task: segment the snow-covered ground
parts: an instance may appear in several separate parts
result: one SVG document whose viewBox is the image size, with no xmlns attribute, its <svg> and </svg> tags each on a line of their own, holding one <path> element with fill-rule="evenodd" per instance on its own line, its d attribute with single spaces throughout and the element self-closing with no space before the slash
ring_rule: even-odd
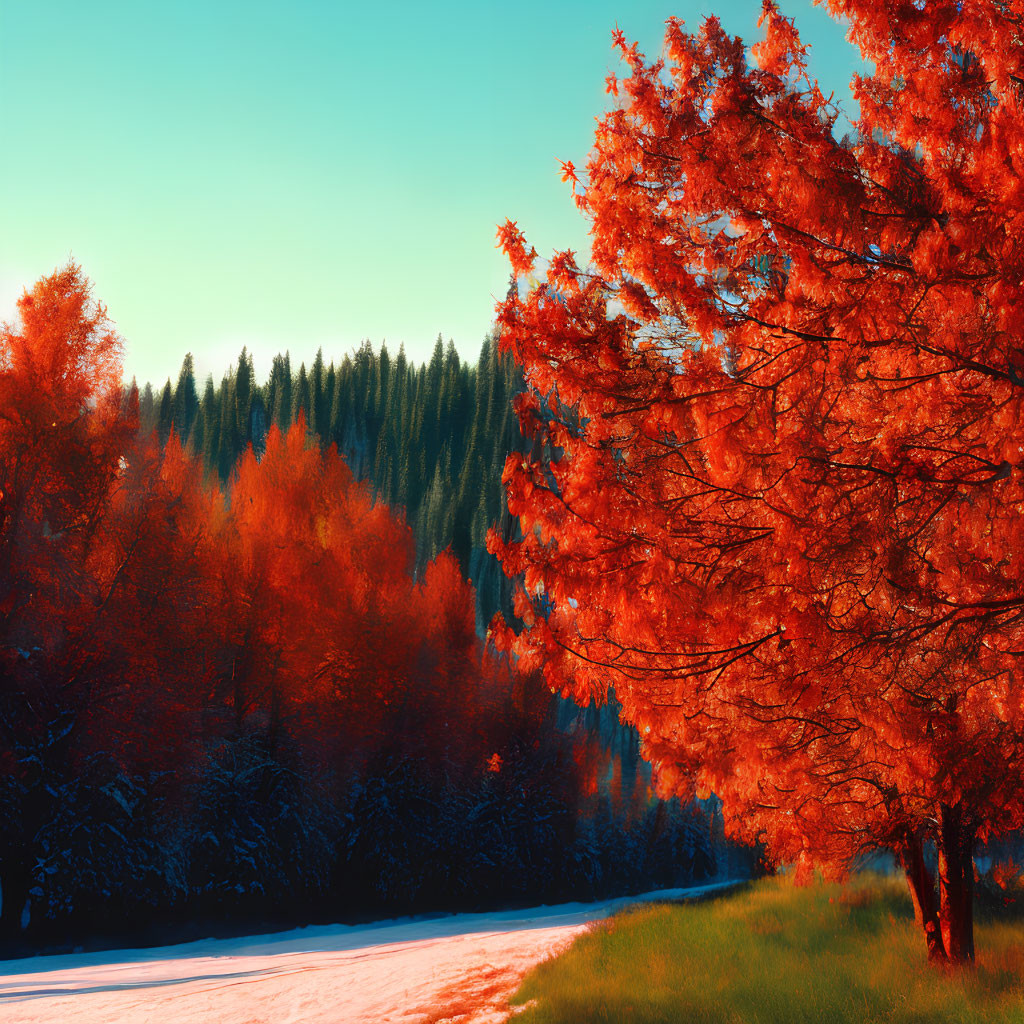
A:
<svg viewBox="0 0 1024 1024">
<path fill-rule="evenodd" d="M 205 940 L 162 948 L 61 955 L 0 962 L 0 1019 L 5 1024 L 348 1024 L 442 1024 L 496 1024 L 509 1016 L 507 1000 L 531 966 L 563 949 L 591 923 L 632 902 L 697 896 L 735 883 L 720 883 L 697 888 L 664 890 L 634 897 L 587 904 L 577 903 L 497 913 L 463 914 L 427 919 L 402 919 L 357 926 L 317 926 L 269 935 Z"/>
</svg>

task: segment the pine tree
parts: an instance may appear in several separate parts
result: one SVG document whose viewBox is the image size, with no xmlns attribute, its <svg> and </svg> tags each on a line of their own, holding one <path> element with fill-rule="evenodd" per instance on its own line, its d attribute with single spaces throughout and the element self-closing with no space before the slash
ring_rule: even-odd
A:
<svg viewBox="0 0 1024 1024">
<path fill-rule="evenodd" d="M 298 418 L 300 413 L 304 416 L 307 426 L 311 426 L 311 412 L 312 406 L 310 385 L 304 362 L 300 364 L 300 369 L 294 392 L 294 405 L 292 413 L 291 422 L 295 422 Z"/>
<path fill-rule="evenodd" d="M 293 410 L 293 387 L 289 352 L 275 356 L 272 366 L 270 386 L 271 390 L 268 396 L 268 409 L 272 420 L 282 431 L 286 431 L 291 422 Z"/>
<path fill-rule="evenodd" d="M 332 417 L 334 397 L 336 385 L 337 374 L 332 360 L 325 374 L 320 409 L 318 413 L 318 422 L 317 431 L 320 436 L 322 445 L 326 447 L 333 442 Z"/>
<path fill-rule="evenodd" d="M 156 429 L 157 409 L 151 384 L 147 382 L 140 395 L 139 412 L 139 428 L 141 436 L 148 437 Z"/>
<path fill-rule="evenodd" d="M 387 415 L 390 398 L 390 391 L 392 383 L 392 361 L 386 347 L 386 343 L 382 343 L 377 362 L 377 378 L 375 392 L 375 410 L 378 423 L 378 432 Z"/>
<path fill-rule="evenodd" d="M 193 358 L 192 353 L 187 353 L 183 361 L 173 398 L 173 419 L 175 428 L 183 445 L 188 443 L 199 407 L 199 401 L 195 382 Z"/>
<path fill-rule="evenodd" d="M 371 476 L 375 486 L 375 491 L 385 503 L 393 504 L 395 487 L 394 468 L 389 437 L 389 432 L 385 429 L 381 429 L 378 439 Z"/>
<path fill-rule="evenodd" d="M 339 452 L 344 454 L 342 439 L 348 417 L 351 413 L 351 397 L 350 393 L 352 369 L 352 361 L 347 355 L 342 361 L 335 375 L 335 382 L 333 390 L 330 418 L 330 440 L 337 445 Z"/>
<path fill-rule="evenodd" d="M 365 424 L 365 419 L 368 407 L 373 398 L 372 382 L 373 378 L 373 368 L 377 358 L 368 339 L 362 342 L 354 361 L 354 376 L 353 387 L 355 402 L 355 413 L 360 425 Z"/>
<path fill-rule="evenodd" d="M 317 352 L 309 372 L 310 402 L 310 413 L 307 419 L 310 430 L 318 434 L 327 427 L 325 421 L 329 414 L 329 409 L 325 411 L 324 387 L 325 383 L 326 369 L 323 358 L 322 348 L 318 348 Z"/>
<path fill-rule="evenodd" d="M 253 451 L 257 459 L 261 459 L 266 447 L 266 440 L 270 425 L 270 420 L 261 391 L 255 388 L 250 405 L 249 434 Z"/>
<path fill-rule="evenodd" d="M 237 447 L 235 457 L 239 456 L 251 439 L 249 432 L 250 404 L 252 396 L 254 376 L 252 358 L 244 346 L 237 364 L 234 382 L 235 416 L 236 443 Z"/>
<path fill-rule="evenodd" d="M 160 440 L 162 444 L 166 442 L 172 428 L 174 416 L 174 404 L 170 379 L 168 378 L 163 390 L 159 406 L 158 423 L 158 431 Z"/>
<path fill-rule="evenodd" d="M 222 480 L 227 480 L 233 469 L 239 453 L 239 445 L 236 419 L 235 386 L 234 372 L 230 371 L 223 380 L 220 391 L 220 419 L 217 435 L 217 469 Z"/>
<path fill-rule="evenodd" d="M 190 451 L 195 452 L 203 452 L 205 430 L 205 423 L 203 417 L 197 409 L 190 431 L 189 442 Z"/>
<path fill-rule="evenodd" d="M 444 347 L 442 339 L 438 334 L 430 362 L 423 379 L 422 428 L 426 452 L 427 473 L 434 474 L 440 452 L 439 419 L 441 390 L 444 371 Z"/>
<path fill-rule="evenodd" d="M 220 422 L 220 412 L 219 403 L 212 374 L 205 379 L 203 395 L 200 405 L 200 418 L 203 424 L 201 446 L 197 444 L 196 450 L 201 452 L 207 471 L 217 469 L 217 452 Z"/>
</svg>

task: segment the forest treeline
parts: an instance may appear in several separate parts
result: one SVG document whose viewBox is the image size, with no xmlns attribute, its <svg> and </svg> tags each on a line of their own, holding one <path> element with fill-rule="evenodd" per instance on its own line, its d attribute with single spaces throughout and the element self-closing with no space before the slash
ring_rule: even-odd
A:
<svg viewBox="0 0 1024 1024">
<path fill-rule="evenodd" d="M 510 400 L 522 387 L 521 374 L 510 356 L 499 354 L 495 341 L 485 337 L 476 365 L 461 360 L 451 341 L 445 344 L 439 335 L 429 362 L 417 366 L 408 360 L 402 347 L 393 357 L 384 343 L 376 352 L 368 341 L 336 365 L 318 353 L 308 369 L 303 362 L 295 372 L 288 353 L 274 357 L 267 380 L 257 381 L 251 355 L 245 349 L 218 385 L 211 374 L 199 391 L 191 353 L 185 357 L 176 382 L 169 380 L 156 392 L 148 382 L 140 392 L 140 430 L 145 436 L 154 431 L 164 443 L 172 430 L 225 482 L 249 445 L 260 456 L 271 425 L 285 432 L 300 416 L 324 449 L 333 443 L 358 480 L 369 479 L 378 498 L 403 511 L 417 539 L 418 567 L 448 547 L 468 573 L 473 549 L 483 549 L 487 529 L 499 520 L 503 503 L 500 472 L 507 454 L 522 442 Z"/>
<path fill-rule="evenodd" d="M 156 401 L 121 383 L 120 342 L 78 267 L 70 265 L 37 283 L 18 304 L 21 321 L 0 332 L 0 940 L 9 951 L 106 935 L 165 937 L 171 927 L 226 921 L 237 926 L 594 895 L 703 878 L 716 868 L 712 819 L 694 807 L 652 802 L 632 744 L 618 757 L 592 730 L 566 721 L 560 703 L 537 677 L 518 677 L 480 642 L 467 567 L 502 502 L 495 467 L 515 440 L 506 404 L 516 376 L 488 342 L 475 369 L 440 347 L 425 368 L 364 348 L 339 365 L 292 376 L 285 357 L 260 387 L 246 355 L 217 389 L 208 381 L 201 398 L 188 371 Z"/>
</svg>

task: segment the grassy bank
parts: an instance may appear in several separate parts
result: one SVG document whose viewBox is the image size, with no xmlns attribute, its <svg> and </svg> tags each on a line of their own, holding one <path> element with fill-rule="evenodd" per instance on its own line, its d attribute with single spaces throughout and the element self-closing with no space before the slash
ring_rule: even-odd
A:
<svg viewBox="0 0 1024 1024">
<path fill-rule="evenodd" d="M 823 884 L 800 889 L 780 878 L 763 880 L 738 893 L 700 904 L 649 906 L 620 914 L 576 942 L 564 956 L 540 966 L 526 978 L 514 1001 L 524 1007 L 515 1024 L 579 1024 L 583 1022 L 669 1022 L 679 1024 L 793 1024 L 800 1022 L 924 1024 L 934 1022 L 1024 1022 L 1024 920 L 982 918 L 975 927 L 979 961 L 973 971 L 930 967 L 903 887 L 895 881 L 864 877 L 844 887 Z"/>
</svg>

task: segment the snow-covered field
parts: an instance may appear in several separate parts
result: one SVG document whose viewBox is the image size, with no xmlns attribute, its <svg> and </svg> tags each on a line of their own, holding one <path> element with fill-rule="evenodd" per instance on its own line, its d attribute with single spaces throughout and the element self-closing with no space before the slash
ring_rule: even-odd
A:
<svg viewBox="0 0 1024 1024">
<path fill-rule="evenodd" d="M 734 883 L 721 883 L 697 888 L 665 890 L 636 897 L 586 904 L 577 903 L 489 914 L 462 914 L 429 919 L 402 919 L 357 926 L 318 926 L 270 935 L 203 941 L 159 948 L 38 957 L 0 963 L 0 1019 L 5 1024 L 269 1024 L 441 1024 L 496 1024 L 509 1016 L 507 1000 L 531 966 L 560 951 L 591 924 L 630 902 L 696 896 Z"/>
</svg>

